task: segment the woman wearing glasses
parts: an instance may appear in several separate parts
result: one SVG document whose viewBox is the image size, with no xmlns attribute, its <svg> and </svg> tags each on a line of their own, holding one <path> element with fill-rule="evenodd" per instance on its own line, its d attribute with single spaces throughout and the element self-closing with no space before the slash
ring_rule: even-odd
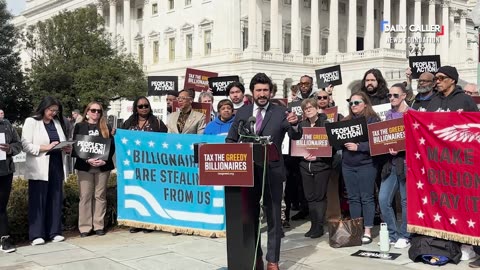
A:
<svg viewBox="0 0 480 270">
<path fill-rule="evenodd" d="M 29 180 L 28 197 L 29 233 L 29 237 L 32 245 L 43 245 L 47 239 L 53 242 L 60 242 L 65 239 L 62 234 L 63 181 L 66 175 L 66 168 L 63 162 L 65 153 L 71 152 L 71 147 L 65 147 L 61 149 L 50 151 L 47 156 L 47 152 L 60 142 L 66 141 L 66 130 L 62 112 L 63 111 L 61 103 L 55 98 L 51 97 L 45 97 L 40 103 L 33 116 L 26 119 L 22 131 L 22 142 L 23 150 L 26 154 L 26 167 L 25 178 Z"/>
<path fill-rule="evenodd" d="M 145 96 L 141 96 L 136 99 L 133 104 L 133 114 L 126 120 L 122 126 L 122 129 L 125 129 L 141 131 L 162 132 L 166 133 L 167 129 L 166 125 L 153 114 L 151 106 L 149 100 Z"/>
<path fill-rule="evenodd" d="M 89 236 L 93 231 L 96 235 L 101 236 L 105 235 L 104 226 L 104 219 L 106 212 L 106 195 L 107 185 L 111 170 L 115 168 L 112 159 L 115 150 L 111 128 L 107 126 L 106 117 L 104 117 L 102 105 L 97 102 L 92 102 L 87 105 L 83 115 L 83 121 L 75 125 L 73 135 L 73 139 L 77 135 L 99 136 L 107 139 L 111 139 L 111 143 L 109 155 L 106 161 L 99 159 L 91 158 L 87 159 L 77 158 L 75 164 L 75 168 L 78 172 L 79 194 L 80 198 L 79 205 L 79 219 L 78 224 L 81 237 Z"/>
<path fill-rule="evenodd" d="M 406 184 L 406 174 L 405 151 L 399 152 L 389 149 L 390 154 L 387 161 L 384 165 L 382 171 L 382 181 L 379 193 L 379 204 L 383 218 L 387 225 L 389 233 L 390 243 L 396 248 L 406 248 L 411 245 L 409 244 L 410 235 L 407 231 L 407 224 L 406 215 L 407 211 Z M 410 109 L 405 100 L 408 92 L 403 83 L 397 83 L 391 87 L 387 96 L 393 108 L 386 113 L 386 120 L 390 120 L 400 118 Z M 400 191 L 402 211 L 402 221 L 399 232 L 397 231 L 396 218 L 392 205 L 393 199 L 398 189 Z"/>
<path fill-rule="evenodd" d="M 134 130 L 138 131 L 159 132 L 166 133 L 168 129 L 166 125 L 153 114 L 151 106 L 149 100 L 145 96 L 141 96 L 136 99 L 133 103 L 133 114 L 122 124 L 122 129 Z M 130 233 L 137 233 L 141 231 L 148 233 L 153 231 L 153 230 L 130 227 Z"/>
<path fill-rule="evenodd" d="M 372 242 L 371 233 L 371 228 L 373 227 L 375 211 L 374 193 L 375 181 L 377 173 L 377 166 L 370 154 L 368 139 L 367 141 L 356 143 L 351 142 L 345 143 L 342 154 L 342 170 L 348 197 L 350 215 L 352 219 L 361 217 L 363 212 L 364 224 L 364 235 L 362 238 L 362 244 L 368 244 Z M 374 111 L 370 100 L 364 92 L 357 92 L 352 94 L 349 100 L 349 115 L 344 118 L 344 121 L 358 118 L 365 117 L 368 124 L 380 121 L 379 117 Z"/>
<path fill-rule="evenodd" d="M 324 223 L 327 206 L 327 190 L 332 164 L 332 157 L 317 157 L 310 154 L 303 157 L 299 164 L 302 178 L 304 195 L 308 203 L 309 214 L 311 222 L 311 229 L 305 233 L 304 237 L 319 238 L 324 234 Z M 300 123 L 301 128 L 310 127 L 324 127 L 327 122 L 326 114 L 318 113 L 318 106 L 317 101 L 313 98 L 303 100 L 301 104 L 306 119 Z"/>
</svg>

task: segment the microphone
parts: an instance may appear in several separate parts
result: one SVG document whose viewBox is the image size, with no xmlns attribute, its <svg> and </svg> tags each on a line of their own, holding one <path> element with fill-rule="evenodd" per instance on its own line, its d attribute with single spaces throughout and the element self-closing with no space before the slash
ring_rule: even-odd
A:
<svg viewBox="0 0 480 270">
<path fill-rule="evenodd" d="M 238 135 L 245 135 L 243 134 L 242 134 L 244 130 L 244 122 L 245 121 L 241 120 L 239 122 L 237 131 Z"/>
<path fill-rule="evenodd" d="M 251 134 L 255 134 L 255 129 L 256 117 L 254 116 L 250 116 L 247 121 L 250 133 Z"/>
</svg>

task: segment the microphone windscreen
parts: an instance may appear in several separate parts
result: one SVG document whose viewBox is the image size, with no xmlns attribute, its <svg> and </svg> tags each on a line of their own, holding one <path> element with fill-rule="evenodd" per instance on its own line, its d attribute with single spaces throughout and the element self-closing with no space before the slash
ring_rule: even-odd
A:
<svg viewBox="0 0 480 270">
<path fill-rule="evenodd" d="M 251 116 L 249 117 L 247 122 L 251 123 L 250 122 L 256 123 L 256 117 L 255 116 Z"/>
</svg>

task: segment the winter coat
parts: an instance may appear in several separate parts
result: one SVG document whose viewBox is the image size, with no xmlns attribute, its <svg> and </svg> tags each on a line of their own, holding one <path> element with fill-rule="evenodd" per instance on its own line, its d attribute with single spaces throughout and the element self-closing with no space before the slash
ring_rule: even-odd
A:
<svg viewBox="0 0 480 270">
<path fill-rule="evenodd" d="M 431 93 L 431 95 L 422 100 L 420 94 L 417 94 L 411 106 L 414 110 L 421 111 L 425 111 L 433 97 L 436 93 L 434 92 L 435 93 Z"/>
<path fill-rule="evenodd" d="M 332 167 L 332 157 L 318 157 L 313 161 L 309 161 L 302 158 L 299 164 L 300 166 L 306 170 L 311 173 L 317 173 L 322 171 L 331 169 Z M 327 122 L 327 116 L 322 113 L 318 115 L 318 118 L 315 123 L 314 127 L 324 127 Z M 306 119 L 299 124 L 302 128 L 311 127 L 310 120 Z"/>
<path fill-rule="evenodd" d="M 474 112 L 479 111 L 477 106 L 475 102 L 473 101 L 472 97 L 464 93 L 463 89 L 457 85 L 453 92 L 449 96 L 444 96 L 443 93 L 439 92 L 435 94 L 430 102 L 427 107 L 427 111 L 431 112 L 442 111 L 457 111 L 461 109 L 464 111 L 472 111 Z"/>
<path fill-rule="evenodd" d="M 355 167 L 357 166 L 369 164 L 374 162 L 370 153 L 369 143 L 368 140 L 358 144 L 358 151 L 351 151 L 343 147 L 342 158 L 342 165 L 346 165 L 350 167 Z M 371 117 L 367 119 L 367 124 L 375 123 L 380 121 L 380 119 Z M 360 117 L 354 116 L 353 119 Z"/>
<path fill-rule="evenodd" d="M 220 118 L 220 116 L 218 116 L 205 127 L 205 129 L 204 134 L 209 135 L 227 135 L 232 124 L 234 120 L 234 114 L 227 122 L 223 122 Z"/>
</svg>

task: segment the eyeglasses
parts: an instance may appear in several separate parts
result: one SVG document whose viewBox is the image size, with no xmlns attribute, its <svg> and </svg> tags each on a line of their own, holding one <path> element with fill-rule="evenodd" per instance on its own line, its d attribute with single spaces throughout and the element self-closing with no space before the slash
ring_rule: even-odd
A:
<svg viewBox="0 0 480 270">
<path fill-rule="evenodd" d="M 472 96 L 477 93 L 475 92 L 465 91 L 464 90 L 465 94 Z"/>
<path fill-rule="evenodd" d="M 136 106 L 138 107 L 136 108 L 141 109 L 147 109 L 151 106 L 147 104 L 140 104 Z"/>
<path fill-rule="evenodd" d="M 421 84 L 426 83 L 430 83 L 434 81 L 432 80 L 420 80 L 422 79 L 418 80 L 418 83 Z"/>
<path fill-rule="evenodd" d="M 362 103 L 364 102 L 360 100 L 355 100 L 357 101 L 350 101 L 349 104 L 351 106 L 357 106 Z"/>
<path fill-rule="evenodd" d="M 97 113 L 101 114 L 102 112 L 102 110 L 100 109 L 90 109 L 90 112 L 93 113 Z"/>
<path fill-rule="evenodd" d="M 314 107 L 310 106 L 306 107 L 305 107 L 304 111 L 305 111 L 312 109 L 316 109 Z"/>
<path fill-rule="evenodd" d="M 447 78 L 450 78 L 447 76 L 438 75 L 440 76 L 435 76 L 434 80 L 437 81 L 442 81 Z"/>
<path fill-rule="evenodd" d="M 177 100 L 180 101 L 188 100 L 191 98 L 189 97 L 177 97 Z"/>
<path fill-rule="evenodd" d="M 309 82 L 300 82 L 299 85 L 303 86 L 307 86 L 312 84 Z"/>
<path fill-rule="evenodd" d="M 398 99 L 400 96 L 401 95 L 396 93 L 394 94 L 387 94 L 387 96 L 389 99 L 393 97 L 393 98 Z"/>
<path fill-rule="evenodd" d="M 317 99 L 320 100 L 326 100 L 330 97 L 326 96 L 317 96 Z"/>
</svg>

